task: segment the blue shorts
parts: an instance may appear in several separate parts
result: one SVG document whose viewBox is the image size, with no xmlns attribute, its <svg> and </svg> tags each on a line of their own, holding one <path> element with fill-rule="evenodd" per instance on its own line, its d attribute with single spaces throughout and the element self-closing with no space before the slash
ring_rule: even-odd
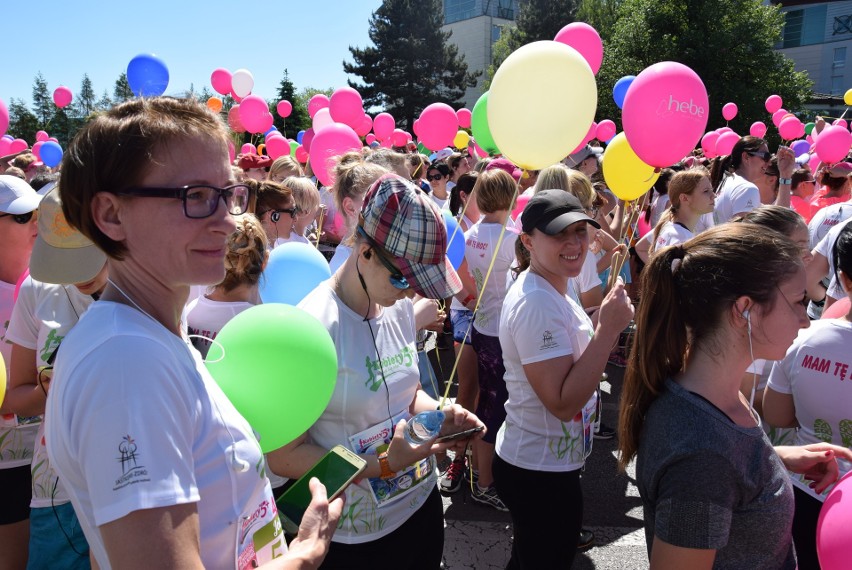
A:
<svg viewBox="0 0 852 570">
<path fill-rule="evenodd" d="M 72 505 L 70 502 L 51 507 L 33 508 L 30 514 L 30 532 L 28 569 L 59 568 L 77 570 L 87 570 L 91 568 L 89 556 L 89 547 Z"/>
<path fill-rule="evenodd" d="M 471 345 L 472 343 L 470 332 L 472 329 L 473 312 L 466 309 L 457 310 L 451 308 L 450 315 L 453 331 L 453 337 L 455 342 Z"/>
</svg>

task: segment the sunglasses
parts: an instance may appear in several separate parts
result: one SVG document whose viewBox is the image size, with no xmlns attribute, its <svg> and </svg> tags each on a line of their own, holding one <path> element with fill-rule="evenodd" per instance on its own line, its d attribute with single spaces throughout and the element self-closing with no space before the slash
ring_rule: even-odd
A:
<svg viewBox="0 0 852 570">
<path fill-rule="evenodd" d="M 185 216 L 191 219 L 201 219 L 209 217 L 216 212 L 220 199 L 225 203 L 228 213 L 232 215 L 240 215 L 247 211 L 250 193 L 249 187 L 241 184 L 221 188 L 204 185 L 192 185 L 175 188 L 153 188 L 133 187 L 116 192 L 115 194 L 142 197 L 171 198 L 181 199 Z"/>
<path fill-rule="evenodd" d="M 747 151 L 747 154 L 761 158 L 763 161 L 768 162 L 772 159 L 772 153 L 768 151 Z"/>
<path fill-rule="evenodd" d="M 371 246 L 375 252 L 380 262 L 389 272 L 389 282 L 395 289 L 404 290 L 410 288 L 410 285 L 405 277 L 401 273 L 399 269 L 395 267 L 382 253 L 382 249 L 365 231 L 361 226 L 357 226 L 357 231 Z"/>
<path fill-rule="evenodd" d="M 280 213 L 288 213 L 293 219 L 300 213 L 300 209 L 297 207 L 292 207 L 294 208 L 271 210 L 270 219 L 273 223 L 277 223 L 280 219 Z"/>
<path fill-rule="evenodd" d="M 431 182 L 432 181 L 438 181 L 442 179 L 443 179 L 444 175 L 439 173 L 435 175 L 431 175 L 427 174 L 426 179 Z"/>
<path fill-rule="evenodd" d="M 23 214 L 8 214 L 8 213 L 0 215 L 0 217 L 11 217 L 14 222 L 21 225 L 25 225 L 31 221 L 34 215 L 35 211 L 31 211 Z"/>
</svg>

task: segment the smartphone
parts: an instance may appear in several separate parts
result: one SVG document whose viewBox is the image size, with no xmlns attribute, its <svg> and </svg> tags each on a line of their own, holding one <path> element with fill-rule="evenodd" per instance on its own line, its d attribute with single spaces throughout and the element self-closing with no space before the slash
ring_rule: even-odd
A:
<svg viewBox="0 0 852 570">
<path fill-rule="evenodd" d="M 483 426 L 478 426 L 473 428 L 459 432 L 439 437 L 435 440 L 436 443 L 440 443 L 444 442 L 451 441 L 458 439 L 463 439 L 471 437 L 471 436 L 484 430 L 486 428 Z"/>
<path fill-rule="evenodd" d="M 329 502 L 335 498 L 360 474 L 366 469 L 367 462 L 352 451 L 339 445 L 332 449 L 288 489 L 282 494 L 276 502 L 283 528 L 289 534 L 296 534 L 304 514 L 308 507 L 311 500 L 311 493 L 309 487 L 309 482 L 312 477 L 316 477 L 326 486 Z"/>
</svg>

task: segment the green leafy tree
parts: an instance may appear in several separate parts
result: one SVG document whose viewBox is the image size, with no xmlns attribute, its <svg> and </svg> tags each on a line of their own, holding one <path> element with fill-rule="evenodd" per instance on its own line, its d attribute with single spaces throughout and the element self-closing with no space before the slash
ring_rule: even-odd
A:
<svg viewBox="0 0 852 570">
<path fill-rule="evenodd" d="M 410 128 L 418 114 L 428 105 L 435 102 L 443 102 L 455 107 L 461 106 L 466 88 L 475 86 L 478 73 L 469 73 L 467 64 L 455 45 L 448 43 L 451 33 L 442 31 L 443 15 L 441 0 L 384 0 L 369 20 L 369 36 L 373 45 L 365 48 L 348 47 L 354 63 L 343 62 L 344 72 L 360 77 L 364 84 L 349 81 L 349 85 L 359 91 L 367 108 L 381 108 L 392 114 L 401 127 Z"/>
<path fill-rule="evenodd" d="M 65 108 L 57 108 L 51 122 L 50 135 L 56 137 L 63 148 L 67 148 L 68 144 L 83 123 L 83 119 L 76 119 L 69 116 Z"/>
<path fill-rule="evenodd" d="M 97 110 L 97 98 L 91 81 L 87 74 L 84 74 L 79 92 L 76 94 L 73 107 L 74 111 L 79 118 L 86 118 Z"/>
<path fill-rule="evenodd" d="M 23 100 L 12 98 L 8 107 L 9 115 L 9 121 L 8 134 L 16 138 L 20 138 L 25 140 L 31 144 L 35 143 L 35 136 L 37 131 L 41 129 L 39 120 L 33 112 L 29 110 Z"/>
<path fill-rule="evenodd" d="M 54 112 L 55 108 L 47 83 L 42 73 L 40 71 L 35 78 L 32 91 L 33 113 L 37 120 L 39 125 L 38 129 L 47 129 Z"/>
<path fill-rule="evenodd" d="M 308 129 L 311 125 L 311 121 L 307 110 L 306 101 L 296 93 L 295 87 L 289 77 L 288 70 L 285 68 L 284 73 L 277 92 L 277 100 L 270 102 L 270 111 L 273 115 L 274 119 L 274 125 L 286 136 L 294 138 L 299 131 Z M 292 106 L 292 111 L 289 117 L 285 119 L 279 116 L 276 109 L 277 103 L 282 100 L 286 100 L 290 102 Z"/>
<path fill-rule="evenodd" d="M 580 0 L 576 12 L 576 21 L 584 22 L 592 26 L 599 34 L 605 43 L 611 38 L 614 27 L 618 19 L 619 8 L 623 0 Z"/>
<path fill-rule="evenodd" d="M 107 90 L 105 89 L 102 94 L 100 99 L 96 103 L 96 108 L 98 111 L 102 111 L 110 109 L 113 105 L 113 103 L 109 96 Z"/>
<path fill-rule="evenodd" d="M 126 73 L 123 71 L 115 82 L 113 92 L 113 102 L 116 104 L 126 101 L 134 97 L 134 95 L 127 79 Z"/>
<path fill-rule="evenodd" d="M 708 91 L 710 106 L 708 130 L 725 125 L 720 108 L 730 100 L 738 105 L 739 113 L 729 126 L 742 135 L 748 133 L 749 125 L 756 120 L 768 120 L 763 104 L 768 94 L 777 93 L 784 99 L 785 108 L 792 110 L 800 109 L 810 95 L 812 85 L 805 72 L 796 72 L 792 61 L 773 49 L 782 36 L 783 16 L 777 6 L 765 5 L 757 0 L 624 0 L 619 9 L 619 18 L 606 45 L 602 67 L 598 75 L 599 101 L 598 117 L 617 119 L 621 115 L 610 94 L 616 81 L 626 75 L 636 75 L 651 64 L 662 61 L 677 61 L 693 69 L 702 79 Z"/>
</svg>

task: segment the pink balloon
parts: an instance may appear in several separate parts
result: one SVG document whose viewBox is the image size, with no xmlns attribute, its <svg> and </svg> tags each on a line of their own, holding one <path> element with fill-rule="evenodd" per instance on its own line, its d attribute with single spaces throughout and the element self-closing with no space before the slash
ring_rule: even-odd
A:
<svg viewBox="0 0 852 570">
<path fill-rule="evenodd" d="M 383 140 L 391 136 L 392 133 L 395 128 L 395 119 L 388 113 L 379 113 L 373 120 L 373 131 L 378 140 Z"/>
<path fill-rule="evenodd" d="M 767 129 L 766 124 L 761 121 L 756 121 L 751 125 L 750 130 L 750 135 L 759 138 L 763 138 L 766 133 Z"/>
<path fill-rule="evenodd" d="M 311 97 L 308 103 L 308 110 L 309 116 L 312 120 L 319 109 L 326 108 L 329 106 L 329 99 L 325 94 L 319 93 Z"/>
<path fill-rule="evenodd" d="M 368 135 L 372 129 L 373 125 L 373 120 L 368 116 L 370 115 L 364 114 L 361 122 L 355 130 L 359 137 L 364 137 Z"/>
<path fill-rule="evenodd" d="M 473 147 L 474 151 L 478 157 L 483 158 L 487 157 L 488 153 L 484 150 L 476 143 L 474 139 L 470 140 L 473 141 Z"/>
<path fill-rule="evenodd" d="M 597 124 L 597 126 L 595 138 L 603 142 L 608 141 L 616 135 L 616 125 L 612 120 L 606 119 Z"/>
<path fill-rule="evenodd" d="M 53 95 L 53 100 L 57 107 L 63 108 L 70 104 L 73 98 L 71 90 L 65 86 L 59 86 L 54 90 Z"/>
<path fill-rule="evenodd" d="M 583 139 L 581 146 L 596 138 L 597 132 L 598 123 L 593 120 L 589 128 L 589 129 Z"/>
<path fill-rule="evenodd" d="M 315 135 L 315 132 L 313 128 L 310 128 L 305 131 L 303 137 L 301 145 L 305 147 L 306 152 L 309 150 L 313 139 Z"/>
<path fill-rule="evenodd" d="M 47 140 L 47 141 L 59 143 L 58 139 L 54 137 L 49 137 Z"/>
<path fill-rule="evenodd" d="M 30 274 L 29 269 L 30 268 L 26 268 L 16 282 L 13 294 L 13 301 L 16 301 L 18 297 L 20 289 L 23 283 Z"/>
<path fill-rule="evenodd" d="M 233 142 L 230 140 L 228 140 L 229 163 L 233 164 L 236 156 L 235 146 Z"/>
<path fill-rule="evenodd" d="M 267 141 L 272 138 L 286 138 L 280 131 L 276 130 L 273 130 L 267 134 L 264 135 L 266 141 Z"/>
<path fill-rule="evenodd" d="M 9 121 L 9 117 L 8 110 L 4 102 L 0 99 L 0 138 L 7 132 Z"/>
<path fill-rule="evenodd" d="M 361 125 L 364 113 L 362 98 L 358 91 L 349 86 L 336 89 L 331 96 L 329 102 L 329 109 L 332 119 L 337 122 L 346 124 L 354 128 Z"/>
<path fill-rule="evenodd" d="M 42 130 L 41 130 L 36 133 L 36 141 L 45 141 L 49 139 L 49 137 L 48 133 Z"/>
<path fill-rule="evenodd" d="M 822 162 L 829 163 L 834 163 L 844 159 L 852 146 L 852 134 L 841 127 L 832 125 L 824 128 L 820 133 L 815 145 L 816 152 Z"/>
<path fill-rule="evenodd" d="M 848 126 L 846 121 L 843 119 L 837 119 L 831 124 L 834 126 L 839 126 L 843 128 L 848 130 Z"/>
<path fill-rule="evenodd" d="M 303 164 L 307 162 L 309 157 L 307 150 L 305 149 L 304 145 L 299 145 L 294 154 L 297 161 Z"/>
<path fill-rule="evenodd" d="M 240 153 L 244 155 L 251 154 L 257 154 L 257 151 L 256 146 L 250 143 L 246 143 L 241 146 Z"/>
<path fill-rule="evenodd" d="M 553 40 L 567 45 L 573 48 L 579 52 L 587 62 L 591 68 L 593 73 L 596 75 L 600 68 L 603 56 L 603 47 L 601 39 L 597 31 L 591 25 L 581 22 L 574 22 L 563 27 L 557 34 Z"/>
<path fill-rule="evenodd" d="M 784 119 L 778 124 L 779 133 L 782 139 L 787 141 L 794 140 L 804 135 L 804 126 L 798 118 L 793 116 Z"/>
<path fill-rule="evenodd" d="M 393 132 L 390 138 L 392 142 L 393 146 L 399 147 L 403 147 L 407 142 L 407 138 L 404 131 L 397 128 Z"/>
<path fill-rule="evenodd" d="M 778 111 L 782 107 L 783 103 L 782 99 L 779 95 L 773 94 L 768 97 L 765 102 L 765 108 L 768 113 L 773 114 Z"/>
<path fill-rule="evenodd" d="M 280 117 L 285 118 L 289 116 L 292 112 L 292 104 L 286 100 L 282 100 L 277 103 L 276 110 Z"/>
<path fill-rule="evenodd" d="M 736 116 L 738 112 L 738 108 L 736 104 L 732 102 L 724 104 L 722 111 L 723 118 L 727 121 L 733 120 Z"/>
<path fill-rule="evenodd" d="M 712 131 L 707 133 L 702 137 L 701 142 L 701 146 L 705 156 L 711 158 L 717 156 L 716 148 L 717 146 L 717 142 L 720 136 L 717 132 Z"/>
<path fill-rule="evenodd" d="M 411 142 L 413 141 L 413 137 L 412 134 L 407 131 L 403 131 L 406 138 L 406 142 Z"/>
<path fill-rule="evenodd" d="M 12 140 L 5 137 L 0 137 L 0 156 L 5 156 L 6 154 L 10 154 L 9 149 L 11 145 Z"/>
<path fill-rule="evenodd" d="M 808 144 L 813 145 L 814 141 L 812 135 L 807 135 L 805 139 Z"/>
<path fill-rule="evenodd" d="M 814 152 L 808 162 L 808 165 L 812 173 L 816 173 L 816 172 L 820 165 L 821 161 L 818 155 Z"/>
<path fill-rule="evenodd" d="M 216 92 L 222 95 L 229 95 L 232 90 L 232 76 L 231 72 L 223 68 L 216 68 L 211 75 L 211 85 Z"/>
<path fill-rule="evenodd" d="M 32 150 L 33 153 L 40 161 L 41 159 L 40 153 L 41 147 L 46 141 L 38 141 L 33 145 Z"/>
<path fill-rule="evenodd" d="M 739 140 L 740 138 L 738 134 L 734 132 L 726 132 L 719 136 L 716 142 L 715 151 L 717 155 L 730 155 L 735 145 Z"/>
<path fill-rule="evenodd" d="M 470 128 L 471 124 L 472 116 L 472 111 L 466 108 L 461 108 L 456 113 L 459 125 L 459 127 L 464 128 Z"/>
<path fill-rule="evenodd" d="M 266 138 L 266 150 L 269 156 L 274 159 L 290 154 L 291 150 L 289 142 L 282 136 L 278 137 Z"/>
<path fill-rule="evenodd" d="M 720 136 L 725 133 L 730 132 L 735 132 L 731 128 L 726 126 L 726 127 L 717 128 L 715 132 L 719 134 Z"/>
<path fill-rule="evenodd" d="M 239 113 L 240 105 L 236 104 L 230 109 L 228 113 L 228 124 L 232 131 L 239 133 L 247 132 L 245 128 L 240 121 L 240 111 Z"/>
<path fill-rule="evenodd" d="M 311 166 L 318 180 L 325 186 L 331 186 L 334 182 L 334 168 L 337 157 L 349 151 L 361 149 L 361 141 L 353 129 L 346 124 L 334 123 L 317 132 L 310 145 Z"/>
<path fill-rule="evenodd" d="M 418 138 L 427 148 L 435 150 L 451 146 L 458 131 L 458 119 L 454 110 L 448 105 L 444 103 L 432 103 L 421 112 Z"/>
<path fill-rule="evenodd" d="M 334 124 L 335 122 L 331 116 L 328 108 L 320 108 L 317 112 L 313 117 L 312 126 L 315 132 L 319 132 L 320 130 L 325 128 L 330 125 Z"/>
<path fill-rule="evenodd" d="M 840 570 L 848 567 L 849 555 L 849 530 L 852 525 L 852 477 L 847 473 L 835 486 L 826 498 L 821 508 L 816 529 L 816 544 L 820 568 L 827 570 Z"/>
<path fill-rule="evenodd" d="M 380 146 L 384 148 L 392 148 L 393 145 L 392 140 L 392 136 L 381 141 Z"/>
<path fill-rule="evenodd" d="M 266 101 L 261 97 L 257 95 L 247 95 L 239 105 L 240 121 L 246 130 L 251 133 L 261 133 L 265 131 L 264 127 L 267 123 L 265 116 L 269 114 L 269 110 Z"/>
<path fill-rule="evenodd" d="M 519 195 L 515 203 L 515 206 L 512 211 L 511 216 L 512 220 L 517 220 L 523 211 L 532 196 L 526 195 Z"/>
<path fill-rule="evenodd" d="M 634 152 L 646 164 L 661 168 L 677 163 L 693 149 L 704 133 L 708 119 L 709 100 L 706 89 L 700 77 L 691 68 L 676 62 L 662 62 L 651 65 L 641 72 L 632 83 L 626 94 L 623 109 L 623 130 Z"/>
<path fill-rule="evenodd" d="M 17 153 L 26 150 L 29 146 L 25 140 L 19 138 L 13 140 L 10 145 L 9 153 Z"/>
<path fill-rule="evenodd" d="M 367 145 L 370 145 L 377 140 L 377 137 L 372 133 L 368 133 L 365 137 L 365 141 Z"/>
<path fill-rule="evenodd" d="M 419 119 L 415 119 L 415 120 L 412 126 L 412 129 L 415 135 L 415 136 L 419 136 Z"/>
<path fill-rule="evenodd" d="M 772 118 L 773 124 L 777 127 L 780 123 L 782 119 L 786 116 L 787 112 L 785 109 L 781 108 L 776 111 L 772 114 Z"/>
</svg>

